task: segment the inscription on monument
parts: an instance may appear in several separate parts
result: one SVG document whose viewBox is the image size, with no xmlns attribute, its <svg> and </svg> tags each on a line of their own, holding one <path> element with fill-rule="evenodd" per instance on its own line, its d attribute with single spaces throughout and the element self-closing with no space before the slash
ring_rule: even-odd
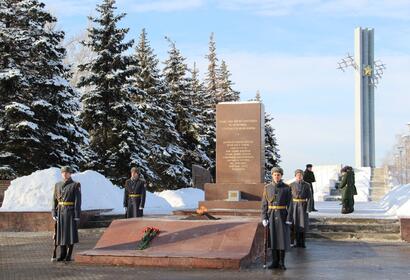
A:
<svg viewBox="0 0 410 280">
<path fill-rule="evenodd" d="M 262 128 L 263 122 L 263 105 L 257 102 L 240 104 L 224 103 L 218 104 L 217 109 L 217 182 L 222 183 L 259 183 L 261 180 L 261 173 L 263 161 L 261 150 L 264 146 L 264 140 Z"/>
</svg>

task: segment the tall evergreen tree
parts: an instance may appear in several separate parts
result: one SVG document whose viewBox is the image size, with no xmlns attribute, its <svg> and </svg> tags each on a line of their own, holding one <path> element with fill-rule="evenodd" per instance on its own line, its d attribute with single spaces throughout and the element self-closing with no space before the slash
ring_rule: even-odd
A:
<svg viewBox="0 0 410 280">
<path fill-rule="evenodd" d="M 68 68 L 62 63 L 65 56 L 65 50 L 61 45 L 64 35 L 63 31 L 56 31 L 50 28 L 56 21 L 55 17 L 45 10 L 45 5 L 35 0 L 9 0 L 0 2 L 0 112 L 0 177 L 14 177 L 28 174 L 36 170 L 54 166 L 70 164 L 76 169 L 84 159 L 81 147 L 86 141 L 86 133 L 78 126 L 75 112 L 79 109 L 74 89 L 70 87 L 67 81 L 69 75 Z"/>
<path fill-rule="evenodd" d="M 281 159 L 279 152 L 279 149 L 274 129 L 272 124 L 273 118 L 269 113 L 265 112 L 265 121 L 264 119 L 265 125 L 265 181 L 270 183 L 271 179 L 271 172 L 270 172 L 273 167 L 279 166 Z M 261 102 L 261 98 L 259 90 L 258 90 L 255 97 L 253 100 Z"/>
<path fill-rule="evenodd" d="M 198 135 L 197 137 L 197 141 L 195 144 L 195 150 L 194 163 L 206 168 L 210 168 L 213 164 L 207 153 L 210 145 L 208 141 L 210 129 L 209 128 L 209 119 L 214 117 L 214 110 L 208 107 L 207 98 L 206 92 L 203 84 L 199 78 L 199 71 L 194 61 L 192 70 L 190 70 L 191 74 L 192 107 L 192 112 L 195 118 L 195 127 Z M 214 124 L 212 124 L 212 128 L 214 128 Z"/>
<path fill-rule="evenodd" d="M 148 40 L 146 31 L 143 29 L 136 47 L 134 56 L 136 65 L 136 71 L 130 79 L 133 91 L 131 96 L 133 101 L 140 109 L 143 115 L 143 121 L 145 125 L 145 129 L 146 141 L 150 148 L 148 162 L 154 173 L 150 186 L 152 190 L 173 189 L 186 185 L 186 175 L 187 171 L 184 166 L 182 160 L 184 154 L 183 149 L 179 146 L 181 138 L 176 128 L 174 120 L 176 115 L 171 102 L 170 92 L 166 90 L 165 84 L 158 68 L 158 60 Z"/>
<path fill-rule="evenodd" d="M 239 92 L 232 89 L 233 83 L 230 78 L 231 74 L 225 61 L 221 60 L 221 65 L 217 72 L 218 76 L 217 99 L 220 102 L 228 102 L 239 101 L 240 99 Z"/>
<path fill-rule="evenodd" d="M 88 167 L 92 168 L 102 173 L 115 183 L 122 183 L 129 173 L 130 166 L 138 166 L 144 176 L 150 176 L 151 172 L 146 159 L 149 153 L 144 141 L 144 124 L 138 121 L 142 118 L 142 113 L 136 105 L 130 100 L 131 90 L 129 86 L 128 79 L 136 70 L 133 64 L 133 56 L 123 54 L 133 45 L 133 41 L 124 42 L 124 38 L 129 29 L 117 27 L 120 20 L 124 17 L 125 13 L 115 15 L 115 0 L 103 0 L 102 4 L 97 6 L 98 17 L 89 17 L 95 26 L 88 29 L 89 40 L 82 43 L 96 55 L 88 62 L 77 67 L 88 74 L 80 78 L 79 86 L 86 89 L 81 98 L 83 105 L 83 110 L 81 114 L 82 125 L 88 132 L 90 136 L 90 146 L 92 153 Z"/>
<path fill-rule="evenodd" d="M 207 155 L 211 162 L 211 170 L 214 177 L 215 175 L 216 145 L 216 104 L 220 101 L 217 100 L 218 78 L 217 74 L 218 64 L 218 60 L 216 52 L 216 45 L 214 37 L 214 33 L 211 33 L 210 37 L 208 54 L 205 56 L 208 60 L 208 67 L 205 78 L 205 100 L 207 100 L 206 106 L 203 109 L 207 111 L 208 117 L 207 122 L 205 123 L 207 130 L 207 142 L 209 145 L 207 151 Z"/>
<path fill-rule="evenodd" d="M 181 137 L 181 141 L 180 145 L 184 152 L 183 161 L 185 167 L 187 171 L 186 176 L 186 186 L 190 184 L 192 164 L 200 159 L 196 160 L 197 154 L 197 146 L 200 141 L 198 121 L 195 117 L 195 111 L 200 109 L 193 106 L 193 102 L 192 83 L 191 79 L 187 76 L 188 72 L 188 68 L 185 62 L 185 59 L 177 48 L 174 42 L 167 38 L 170 45 L 170 48 L 168 52 L 169 58 L 164 62 L 165 66 L 163 71 L 166 84 L 175 113 L 174 124 L 175 122 L 177 130 Z"/>
</svg>

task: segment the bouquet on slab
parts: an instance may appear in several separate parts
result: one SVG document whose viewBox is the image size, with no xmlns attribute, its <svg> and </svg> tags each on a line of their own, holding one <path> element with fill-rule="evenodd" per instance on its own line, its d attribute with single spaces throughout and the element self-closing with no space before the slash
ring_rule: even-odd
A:
<svg viewBox="0 0 410 280">
<path fill-rule="evenodd" d="M 139 242 L 137 248 L 137 250 L 143 250 L 149 247 L 149 246 L 151 242 L 155 237 L 159 235 L 160 231 L 158 228 L 156 228 L 148 226 L 149 227 L 145 227 L 143 231 L 143 236 Z"/>
</svg>

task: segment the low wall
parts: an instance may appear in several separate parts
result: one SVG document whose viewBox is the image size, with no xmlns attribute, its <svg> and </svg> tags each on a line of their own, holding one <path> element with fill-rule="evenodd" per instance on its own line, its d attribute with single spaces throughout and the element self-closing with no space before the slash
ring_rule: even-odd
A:
<svg viewBox="0 0 410 280">
<path fill-rule="evenodd" d="M 402 217 L 401 219 L 400 217 L 400 227 L 401 239 L 404 241 L 410 242 L 410 217 L 405 217 L 407 218 Z"/>
<path fill-rule="evenodd" d="M 21 231 L 33 232 L 42 231 L 54 231 L 54 221 L 51 216 L 51 212 L 15 212 L 12 211 L 8 212 L 0 212 L 0 231 L 16 232 Z M 80 228 L 87 223 L 88 220 L 92 217 L 100 214 L 100 210 L 91 210 L 89 211 L 82 211 L 81 216 L 80 224 L 79 226 Z"/>
<path fill-rule="evenodd" d="M 4 199 L 4 193 L 10 185 L 11 181 L 9 180 L 0 180 L 0 206 L 1 206 Z"/>
</svg>

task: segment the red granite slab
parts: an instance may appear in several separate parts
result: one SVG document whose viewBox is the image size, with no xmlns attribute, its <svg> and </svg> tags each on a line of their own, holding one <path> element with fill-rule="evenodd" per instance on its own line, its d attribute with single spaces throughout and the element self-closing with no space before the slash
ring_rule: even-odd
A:
<svg viewBox="0 0 410 280">
<path fill-rule="evenodd" d="M 139 219 L 117 220 L 112 222 L 97 243 L 94 249 L 78 253 L 75 258 L 75 262 L 86 264 L 102 264 L 144 266 L 207 268 L 220 268 L 233 269 L 249 265 L 262 251 L 262 230 L 257 221 L 187 221 L 151 219 Z M 154 226 L 161 230 L 160 235 L 153 240 L 150 247 L 144 250 L 136 250 L 137 244 L 141 237 L 143 230 L 147 226 Z"/>
</svg>

